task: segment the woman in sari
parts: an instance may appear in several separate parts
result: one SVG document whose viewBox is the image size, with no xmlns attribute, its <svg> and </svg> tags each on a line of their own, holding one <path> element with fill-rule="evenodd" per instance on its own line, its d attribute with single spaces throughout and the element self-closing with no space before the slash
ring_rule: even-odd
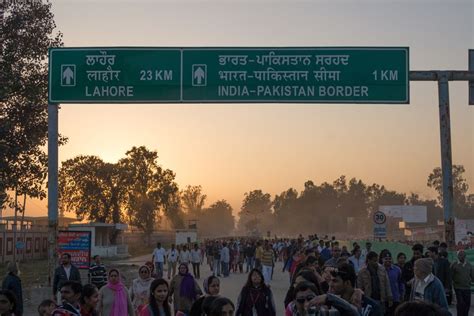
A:
<svg viewBox="0 0 474 316">
<path fill-rule="evenodd" d="M 139 268 L 139 277 L 132 281 L 132 285 L 130 289 L 130 293 L 133 306 L 136 313 L 138 314 L 143 307 L 148 303 L 150 292 L 150 286 L 153 280 L 151 276 L 151 271 L 147 265 L 144 265 Z"/>
<path fill-rule="evenodd" d="M 99 311 L 102 316 L 135 316 L 135 315 L 128 291 L 127 289 L 121 281 L 120 274 L 117 269 L 111 269 L 108 274 L 108 281 L 107 285 L 102 287 L 99 292 L 100 299 L 99 300 Z"/>
<path fill-rule="evenodd" d="M 194 278 L 189 272 L 187 264 L 182 263 L 179 267 L 179 272 L 172 280 L 170 286 L 170 296 L 174 302 L 174 307 L 175 313 L 181 312 L 183 314 L 189 315 L 193 303 L 203 294 L 198 284 Z"/>
</svg>

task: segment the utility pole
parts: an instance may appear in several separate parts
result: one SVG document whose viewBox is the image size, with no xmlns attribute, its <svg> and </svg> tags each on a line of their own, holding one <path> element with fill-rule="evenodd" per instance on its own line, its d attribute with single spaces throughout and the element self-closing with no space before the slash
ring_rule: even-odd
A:
<svg viewBox="0 0 474 316">
<path fill-rule="evenodd" d="M 474 81 L 474 71 L 441 71 L 437 70 L 433 71 L 410 71 L 410 81 L 438 81 L 439 115 L 441 150 L 442 177 L 443 195 L 443 204 L 445 231 L 445 238 L 448 245 L 449 249 L 453 249 L 455 245 L 454 226 L 454 207 L 453 186 L 452 163 L 451 138 L 450 119 L 449 88 L 449 81 Z"/>
<path fill-rule="evenodd" d="M 48 282 L 51 286 L 57 259 L 58 209 L 58 104 L 48 104 L 48 242 L 49 246 L 48 250 L 49 254 L 48 259 Z"/>
</svg>

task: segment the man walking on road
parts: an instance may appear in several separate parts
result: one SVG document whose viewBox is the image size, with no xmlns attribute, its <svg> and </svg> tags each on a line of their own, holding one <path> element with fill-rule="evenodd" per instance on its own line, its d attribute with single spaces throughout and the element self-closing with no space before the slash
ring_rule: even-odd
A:
<svg viewBox="0 0 474 316">
<path fill-rule="evenodd" d="M 167 254 L 168 270 L 168 279 L 170 279 L 176 275 L 176 267 L 179 255 L 179 254 L 174 244 L 172 244 L 170 249 Z"/>
<path fill-rule="evenodd" d="M 367 260 L 367 256 L 369 252 L 371 252 L 372 243 L 370 242 L 366 242 L 366 248 L 364 249 L 362 249 L 361 254 L 361 258 L 363 262 L 366 262 Z"/>
<path fill-rule="evenodd" d="M 361 253 L 362 253 L 360 248 L 359 246 L 355 246 L 352 253 L 353 255 L 348 258 L 350 259 L 348 259 L 352 264 L 354 267 L 356 274 L 360 271 L 365 264 L 366 263 L 362 260 Z"/>
<path fill-rule="evenodd" d="M 156 247 L 153 252 L 152 257 L 152 262 L 154 262 L 156 271 L 157 278 L 163 278 L 163 269 L 164 265 L 166 262 L 166 250 L 162 247 L 160 242 L 158 242 Z"/>
<path fill-rule="evenodd" d="M 452 283 L 450 271 L 450 264 L 447 258 L 441 257 L 438 251 L 438 247 L 432 246 L 428 248 L 429 256 L 433 261 L 434 264 L 433 269 L 433 273 L 443 284 L 448 301 L 449 305 L 449 297 L 451 296 L 452 288 Z"/>
<path fill-rule="evenodd" d="M 409 300 L 414 301 L 415 300 L 436 304 L 448 312 L 448 306 L 444 287 L 440 280 L 432 273 L 433 269 L 433 262 L 431 258 L 421 258 L 415 261 L 414 270 L 415 279 L 413 283 L 412 290 Z"/>
<path fill-rule="evenodd" d="M 246 269 L 246 273 L 250 273 L 248 272 L 253 269 L 254 265 L 255 257 L 255 246 L 252 244 L 248 242 L 245 248 Z"/>
<path fill-rule="evenodd" d="M 106 268 L 101 262 L 101 257 L 98 255 L 93 256 L 94 262 L 90 267 L 89 270 L 89 282 L 94 285 L 99 289 L 107 283 L 107 273 Z"/>
<path fill-rule="evenodd" d="M 263 246 L 262 246 L 261 242 L 257 242 L 255 258 L 255 268 L 261 271 L 261 262 L 263 250 Z"/>
<path fill-rule="evenodd" d="M 221 265 L 220 261 L 221 257 L 221 252 L 220 245 L 218 241 L 215 241 L 215 242 L 212 248 L 213 260 L 213 275 L 216 276 L 220 277 L 221 269 Z"/>
<path fill-rule="evenodd" d="M 451 264 L 451 270 L 453 285 L 455 292 L 457 304 L 456 303 L 457 315 L 460 316 L 468 316 L 471 303 L 471 296 L 470 287 L 474 280 L 474 269 L 466 259 L 466 255 L 464 250 L 459 250 L 457 256 L 458 254 L 458 261 L 456 261 Z"/>
<path fill-rule="evenodd" d="M 180 264 L 184 264 L 189 265 L 189 264 L 191 261 L 191 254 L 187 247 L 187 245 L 184 245 L 182 250 L 181 251 L 179 255 L 179 260 Z"/>
<path fill-rule="evenodd" d="M 390 252 L 386 252 L 383 259 L 383 265 L 386 270 L 390 284 L 391 292 L 392 290 L 393 303 L 392 307 L 386 306 L 386 311 L 387 309 L 386 315 L 394 315 L 395 311 L 397 307 L 401 302 L 404 296 L 404 292 L 405 290 L 403 281 L 401 275 L 401 269 L 397 266 L 392 263 L 392 257 Z"/>
<path fill-rule="evenodd" d="M 261 259 L 262 273 L 264 277 L 264 281 L 267 286 L 270 284 L 270 280 L 271 280 L 274 261 L 274 253 L 268 241 L 269 240 L 265 240 L 264 248 L 262 252 Z"/>
<path fill-rule="evenodd" d="M 62 316 L 66 315 L 71 316 L 81 316 L 81 310 L 80 301 L 82 290 L 82 286 L 79 282 L 71 281 L 66 281 L 60 286 L 61 300 L 62 304 L 53 311 L 51 315 L 56 316 Z"/>
<path fill-rule="evenodd" d="M 68 253 L 63 253 L 61 257 L 61 266 L 57 267 L 54 274 L 53 285 L 53 295 L 57 296 L 57 302 L 61 302 L 61 297 L 59 291 L 64 283 L 67 281 L 76 281 L 81 285 L 81 278 L 79 270 L 75 266 L 71 264 L 71 255 Z"/>
<path fill-rule="evenodd" d="M 379 304 L 373 300 L 362 293 L 360 296 L 360 302 L 355 302 L 351 301 L 358 295 L 354 295 L 356 284 L 356 279 L 357 277 L 353 267 L 347 263 L 343 263 L 338 265 L 338 269 L 331 272 L 330 287 L 335 295 L 339 295 L 343 299 L 353 304 L 356 303 L 361 306 L 361 315 L 372 316 L 376 316 L 383 315 Z"/>
<path fill-rule="evenodd" d="M 402 277 L 405 284 L 406 285 L 405 290 L 405 300 L 409 300 L 409 298 L 411 294 L 412 287 L 410 282 L 414 277 L 414 265 L 415 261 L 423 257 L 423 252 L 424 248 L 423 245 L 419 244 L 415 244 L 412 248 L 413 254 L 412 259 L 406 263 L 405 264 L 402 269 Z"/>
<path fill-rule="evenodd" d="M 357 278 L 357 287 L 361 289 L 368 296 L 380 304 L 382 311 L 384 311 L 386 304 L 389 308 L 393 305 L 392 293 L 388 276 L 383 266 L 378 263 L 378 254 L 372 251 L 367 254 L 367 266 L 361 269 Z"/>
<path fill-rule="evenodd" d="M 332 253 L 332 257 L 324 263 L 324 266 L 335 267 L 333 268 L 337 267 L 338 261 L 341 255 L 341 249 L 339 248 L 340 247 L 336 245 L 332 248 L 331 255 Z"/>
<path fill-rule="evenodd" d="M 202 259 L 201 255 L 201 251 L 196 243 L 193 250 L 191 250 L 191 261 L 193 268 L 193 273 L 195 278 L 198 279 L 200 278 L 200 266 Z"/>
<path fill-rule="evenodd" d="M 229 271 L 230 255 L 230 251 L 228 247 L 226 242 L 223 243 L 223 248 L 221 249 L 220 262 L 221 260 L 222 272 L 224 277 L 228 277 L 229 275 Z"/>
</svg>

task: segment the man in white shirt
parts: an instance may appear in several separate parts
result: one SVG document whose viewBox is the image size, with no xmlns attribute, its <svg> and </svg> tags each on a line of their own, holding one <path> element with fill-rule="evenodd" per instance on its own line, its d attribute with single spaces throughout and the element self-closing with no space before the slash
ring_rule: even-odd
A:
<svg viewBox="0 0 474 316">
<path fill-rule="evenodd" d="M 189 265 L 191 257 L 189 250 L 188 250 L 186 245 L 184 245 L 183 248 L 180 253 L 179 258 L 180 264 L 184 264 Z"/>
<path fill-rule="evenodd" d="M 158 242 L 156 247 L 153 252 L 152 257 L 152 262 L 154 262 L 156 271 L 157 278 L 163 278 L 163 267 L 166 262 L 166 250 L 162 247 L 160 242 Z"/>
<path fill-rule="evenodd" d="M 193 273 L 195 278 L 198 279 L 200 278 L 200 266 L 202 259 L 201 261 L 202 256 L 201 255 L 201 251 L 198 246 L 198 244 L 195 244 L 194 247 L 195 248 L 191 250 L 191 261 L 193 268 Z"/>
<path fill-rule="evenodd" d="M 364 249 L 362 249 L 361 254 L 361 258 L 363 262 L 366 262 L 367 258 L 367 254 L 371 251 L 372 243 L 370 242 L 366 242 L 366 248 Z"/>
<path fill-rule="evenodd" d="M 176 267 L 179 256 L 179 253 L 177 249 L 175 249 L 175 245 L 173 244 L 172 244 L 170 249 L 167 254 L 168 270 L 168 279 L 171 279 L 171 277 L 174 277 L 176 273 Z"/>
<path fill-rule="evenodd" d="M 228 247 L 226 242 L 223 243 L 223 247 L 221 250 L 220 254 L 220 258 L 223 275 L 224 277 L 228 277 L 229 275 L 229 271 L 230 255 L 230 251 Z"/>
<path fill-rule="evenodd" d="M 350 258 L 349 256 L 349 260 L 352 264 L 356 273 L 357 274 L 358 274 L 360 270 L 364 267 L 365 263 L 361 255 L 361 250 L 359 246 L 356 246 L 353 251 L 353 254 Z"/>
</svg>

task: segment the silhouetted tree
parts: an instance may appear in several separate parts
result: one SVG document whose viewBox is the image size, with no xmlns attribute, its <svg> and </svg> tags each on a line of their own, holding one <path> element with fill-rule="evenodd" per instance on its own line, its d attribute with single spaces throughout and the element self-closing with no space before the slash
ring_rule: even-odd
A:
<svg viewBox="0 0 474 316">
<path fill-rule="evenodd" d="M 202 210 L 201 215 L 199 219 L 198 228 L 202 236 L 211 237 L 222 237 L 232 235 L 235 227 L 235 221 L 234 217 L 232 213 L 232 208 L 230 204 L 225 200 L 219 200 L 211 205 L 210 207 Z"/>
<path fill-rule="evenodd" d="M 253 190 L 245 194 L 241 209 L 239 213 L 240 218 L 239 221 L 239 229 L 249 232 L 254 232 L 263 233 L 269 230 L 273 224 L 272 203 L 270 194 L 261 192 L 263 190 Z"/>
<path fill-rule="evenodd" d="M 470 200 L 469 202 L 468 196 L 469 186 L 466 179 L 464 177 L 465 169 L 463 165 L 453 165 L 452 171 L 453 173 L 453 185 L 454 207 L 454 213 L 455 217 L 462 218 L 474 218 L 474 206 Z M 438 202 L 441 207 L 443 204 L 443 190 L 442 183 L 443 181 L 441 168 L 438 167 L 433 169 L 432 173 L 428 177 L 427 182 L 427 186 L 431 188 L 435 189 L 438 194 Z"/>
<path fill-rule="evenodd" d="M 369 197 L 369 202 L 370 216 L 376 211 L 378 211 L 380 206 L 385 205 L 404 205 L 406 200 L 406 194 L 388 190 L 382 185 L 374 184 L 368 187 Z"/>
<path fill-rule="evenodd" d="M 301 232 L 301 223 L 297 223 L 302 219 L 300 209 L 298 206 L 298 193 L 295 189 L 291 188 L 286 191 L 282 192 L 280 195 L 276 195 L 273 202 L 273 206 L 275 219 L 275 229 L 277 233 L 284 233 L 297 234 Z"/>
<path fill-rule="evenodd" d="M 121 159 L 118 164 L 124 171 L 126 182 L 126 198 L 124 204 L 128 217 L 130 218 L 131 224 L 143 230 L 148 240 L 155 228 L 158 218 L 159 211 L 169 204 L 174 194 L 178 193 L 178 186 L 174 181 L 175 175 L 170 169 L 164 169 L 158 165 L 158 152 L 149 150 L 143 146 L 135 147 L 126 152 L 126 158 Z"/>
<path fill-rule="evenodd" d="M 4 6 L 5 14 L 4 23 L 1 27 L 0 42 L 0 169 L 0 208 L 4 207 L 7 201 L 13 202 L 15 209 L 19 206 L 8 198 L 7 191 L 14 191 L 15 195 L 26 195 L 30 197 L 43 199 L 46 195 L 44 184 L 47 172 L 47 157 L 44 149 L 47 139 L 47 126 L 48 48 L 62 46 L 62 33 L 52 34 L 56 27 L 51 10 L 51 3 L 38 1 L 4 1 L 0 5 Z M 63 144 L 67 139 L 61 137 L 59 143 Z"/>
<path fill-rule="evenodd" d="M 163 209 L 164 213 L 171 223 L 172 227 L 176 229 L 181 229 L 185 228 L 184 221 L 184 214 L 182 210 L 181 201 L 181 197 L 179 192 L 175 192 L 170 195 L 168 201 L 164 202 Z"/>
<path fill-rule="evenodd" d="M 202 193 L 202 186 L 192 186 L 188 185 L 185 190 L 182 190 L 181 193 L 182 204 L 187 213 L 192 217 L 199 217 L 204 206 L 207 196 Z"/>
<path fill-rule="evenodd" d="M 120 223 L 122 218 L 121 206 L 124 202 L 126 191 L 126 177 L 123 169 L 115 164 L 106 163 L 96 156 L 79 156 L 65 161 L 64 161 L 59 171 L 59 207 L 62 214 L 66 212 L 75 212 L 79 219 L 87 219 L 91 221 L 110 223 Z"/>
<path fill-rule="evenodd" d="M 156 151 L 151 151 L 143 147 L 134 147 L 126 153 L 126 157 L 122 159 L 116 164 L 106 163 L 96 156 L 80 156 L 63 162 L 59 174 L 59 204 L 61 212 L 75 212 L 79 219 L 87 219 L 93 221 L 109 223 L 119 223 L 123 221 L 125 212 L 129 223 L 143 230 L 145 235 L 149 237 L 155 227 L 161 209 L 168 218 L 175 228 L 182 228 L 183 224 L 181 216 L 179 190 L 174 180 L 176 175 L 170 170 L 161 168 L 157 162 L 158 156 Z M 115 231 L 110 238 L 114 243 L 119 231 Z"/>
</svg>

